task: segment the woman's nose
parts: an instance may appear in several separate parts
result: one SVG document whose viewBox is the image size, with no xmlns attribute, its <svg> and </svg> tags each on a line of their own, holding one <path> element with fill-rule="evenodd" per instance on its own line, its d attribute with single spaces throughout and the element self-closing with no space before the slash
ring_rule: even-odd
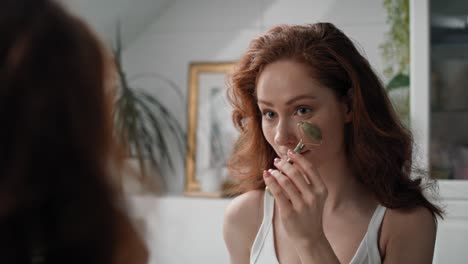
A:
<svg viewBox="0 0 468 264">
<path fill-rule="evenodd" d="M 297 127 L 293 124 L 293 122 L 285 120 L 286 121 L 279 122 L 277 127 L 275 136 L 274 140 L 276 145 L 281 146 L 285 146 L 289 147 L 293 146 L 296 143 L 297 139 L 295 127 Z"/>
</svg>

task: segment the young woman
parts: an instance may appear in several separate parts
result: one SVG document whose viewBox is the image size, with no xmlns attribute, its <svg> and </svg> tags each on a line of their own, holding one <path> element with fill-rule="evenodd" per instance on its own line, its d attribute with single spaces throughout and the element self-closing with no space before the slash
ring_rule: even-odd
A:
<svg viewBox="0 0 468 264">
<path fill-rule="evenodd" d="M 113 139 L 111 105 L 113 69 L 110 58 L 92 31 L 79 19 L 70 14 L 54 1 L 44 0 L 5 0 L 0 9 L 0 120 L 2 127 L 0 131 L 0 253 L 2 263 L 97 263 L 101 264 L 128 263 L 146 263 L 148 255 L 145 245 L 138 235 L 111 185 L 111 167 L 115 173 L 120 164 L 119 151 Z"/>
<path fill-rule="evenodd" d="M 243 193 L 232 201 L 225 213 L 224 236 L 232 263 L 374 263 L 431 263 L 436 235 L 436 217 L 442 214 L 441 210 L 424 196 L 421 180 L 410 177 L 412 170 L 412 139 L 410 133 L 400 123 L 381 83 L 369 64 L 345 34 L 330 23 L 318 23 L 311 25 L 277 26 L 252 41 L 247 51 L 237 65 L 228 94 L 234 108 L 233 119 L 241 133 L 230 163 L 231 171 L 239 180 L 238 192 Z M 297 128 L 298 121 L 306 121 L 319 127 L 322 133 L 322 143 L 317 146 L 307 145 L 299 154 L 292 151 L 300 139 Z M 263 191 L 267 185 L 269 192 Z"/>
</svg>

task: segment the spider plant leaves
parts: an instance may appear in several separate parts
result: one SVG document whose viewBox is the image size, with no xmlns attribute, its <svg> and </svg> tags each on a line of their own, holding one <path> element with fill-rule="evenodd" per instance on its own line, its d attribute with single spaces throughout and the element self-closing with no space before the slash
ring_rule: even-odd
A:
<svg viewBox="0 0 468 264">
<path fill-rule="evenodd" d="M 169 154 L 172 146 L 169 144 L 170 138 L 174 141 L 179 154 L 184 155 L 185 147 L 184 141 L 185 135 L 181 126 L 176 119 L 165 106 L 151 95 L 141 89 L 133 89 L 124 98 L 120 98 L 116 104 L 116 110 L 120 113 L 120 117 L 117 116 L 117 128 L 125 133 L 121 133 L 121 139 L 130 147 L 131 155 L 140 158 L 150 159 L 157 168 L 161 167 L 161 162 L 166 162 L 171 169 L 174 169 L 174 164 Z M 154 150 L 157 149 L 157 154 Z"/>
<path fill-rule="evenodd" d="M 185 153 L 185 133 L 177 119 L 160 100 L 148 92 L 141 88 L 131 85 L 135 80 L 144 77 L 149 77 L 161 80 L 173 90 L 182 98 L 182 94 L 175 83 L 157 74 L 140 74 L 133 77 L 128 77 L 125 72 L 122 63 L 122 49 L 120 33 L 120 28 L 117 32 L 115 47 L 112 49 L 114 57 L 116 70 L 118 75 L 117 97 L 114 104 L 114 115 L 116 133 L 117 137 L 129 152 L 128 155 L 137 159 L 144 178 L 147 174 L 145 161 L 149 161 L 152 167 L 158 171 L 167 166 L 171 170 L 175 169 L 174 158 L 170 153 L 175 148 L 182 158 Z M 158 181 L 162 183 L 163 189 L 165 183 L 163 177 L 159 177 Z"/>
<path fill-rule="evenodd" d="M 145 121 L 154 129 L 155 139 L 154 144 L 159 148 L 161 153 L 169 153 L 170 146 L 167 141 L 167 137 L 169 136 L 173 137 L 178 151 L 180 155 L 184 155 L 184 138 L 185 136 L 181 127 L 174 116 L 170 113 L 168 109 L 148 93 L 140 91 L 140 95 L 137 99 L 141 106 L 145 114 Z M 171 169 L 174 169 L 174 163 L 169 157 L 169 155 L 160 155 L 160 158 L 168 164 Z"/>
</svg>

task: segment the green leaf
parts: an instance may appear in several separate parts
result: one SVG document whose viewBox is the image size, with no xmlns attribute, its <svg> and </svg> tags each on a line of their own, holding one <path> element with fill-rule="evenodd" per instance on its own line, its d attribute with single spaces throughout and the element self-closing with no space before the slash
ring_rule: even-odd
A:
<svg viewBox="0 0 468 264">
<path fill-rule="evenodd" d="M 383 5 L 387 14 L 386 22 L 389 27 L 389 31 L 386 32 L 384 36 L 384 41 L 380 46 L 382 56 L 384 64 L 384 72 L 385 76 L 389 77 L 399 72 L 405 73 L 409 73 L 410 53 L 409 40 L 410 42 L 409 22 L 410 18 L 409 9 L 409 0 L 384 0 Z"/>
<path fill-rule="evenodd" d="M 127 147 L 130 156 L 134 157 L 138 160 L 143 176 L 148 176 L 145 165 L 149 161 L 151 166 L 160 171 L 163 167 L 175 170 L 174 158 L 170 152 L 173 147 L 177 147 L 182 158 L 185 154 L 186 141 L 185 132 L 177 119 L 162 102 L 155 97 L 141 89 L 136 89 L 133 84 L 136 78 L 129 79 L 124 70 L 122 62 L 122 54 L 123 50 L 120 24 L 118 24 L 115 39 L 115 43 L 112 49 L 118 77 L 118 83 L 114 107 L 113 117 L 115 121 L 115 134 L 122 144 Z M 138 78 L 150 78 L 157 79 L 161 81 L 172 90 L 176 92 L 179 97 L 183 99 L 183 95 L 174 82 L 161 75 L 154 73 L 145 73 L 137 75 Z M 162 183 L 164 187 L 164 178 L 156 179 L 156 180 Z"/>
<path fill-rule="evenodd" d="M 397 88 L 404 87 L 408 87 L 410 84 L 410 78 L 407 74 L 399 73 L 391 79 L 387 85 L 387 90 L 389 91 Z"/>
<path fill-rule="evenodd" d="M 167 108 L 153 97 L 147 93 L 141 92 L 142 98 L 150 102 L 152 106 L 156 107 L 157 112 L 161 113 L 163 120 L 165 121 L 170 133 L 175 137 L 175 141 L 177 145 L 179 151 L 182 156 L 184 155 L 185 147 L 185 140 L 186 136 L 183 129 L 177 120 L 175 116 L 173 116 Z"/>
</svg>

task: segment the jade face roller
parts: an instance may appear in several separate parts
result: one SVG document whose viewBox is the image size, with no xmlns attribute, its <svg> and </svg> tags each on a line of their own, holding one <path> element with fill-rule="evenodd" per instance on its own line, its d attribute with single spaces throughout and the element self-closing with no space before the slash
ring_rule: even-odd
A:
<svg viewBox="0 0 468 264">
<path fill-rule="evenodd" d="M 321 145 L 322 141 L 322 134 L 320 128 L 317 126 L 305 121 L 301 121 L 297 123 L 297 124 L 299 139 L 300 139 L 293 151 L 296 153 L 300 153 L 306 146 L 317 146 Z M 271 196 L 271 193 L 268 187 L 268 185 L 265 189 L 266 193 L 267 191 Z M 291 162 L 288 158 L 288 162 L 290 162 L 291 164 Z"/>
<path fill-rule="evenodd" d="M 320 128 L 308 122 L 304 121 L 301 121 L 297 123 L 299 137 L 300 139 L 293 151 L 297 153 L 300 153 L 306 145 L 317 146 L 321 144 L 322 142 L 322 136 Z"/>
</svg>

